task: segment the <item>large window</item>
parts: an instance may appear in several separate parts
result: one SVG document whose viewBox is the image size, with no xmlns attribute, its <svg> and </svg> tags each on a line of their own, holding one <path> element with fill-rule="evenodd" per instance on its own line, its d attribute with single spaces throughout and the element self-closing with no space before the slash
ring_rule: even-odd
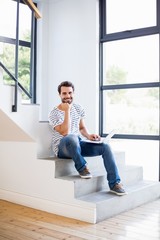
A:
<svg viewBox="0 0 160 240">
<path fill-rule="evenodd" d="M 27 5 L 24 4 L 23 1 L 11 0 L 1 0 L 0 3 L 0 60 L 3 64 L 18 81 L 29 94 L 31 96 L 31 100 L 23 91 L 22 96 L 23 101 L 35 103 L 36 101 L 35 89 L 36 77 L 36 56 L 35 52 L 36 48 L 35 36 L 36 32 L 36 21 L 32 14 L 32 12 Z M 8 74 L 4 71 L 3 77 L 5 84 L 15 84 L 15 83 Z"/>
<path fill-rule="evenodd" d="M 123 31 L 135 29 L 140 29 L 149 27 L 157 25 L 156 24 L 156 0 L 119 0 L 121 1 L 115 0 L 107 0 L 106 9 L 106 32 L 109 33 L 121 32 Z"/>
<path fill-rule="evenodd" d="M 159 158 L 159 147 L 160 133 L 160 106 L 159 102 L 160 98 L 159 64 L 160 52 L 160 17 L 158 13 L 160 12 L 160 1 L 156 0 L 100 0 L 100 24 L 101 28 L 100 41 L 100 133 L 103 137 L 113 129 L 118 129 L 114 139 L 118 141 L 119 146 L 123 146 L 122 142 L 131 141 L 134 139 L 132 149 L 136 149 L 136 138 L 143 152 L 149 150 L 144 146 L 148 146 L 146 140 L 150 141 L 151 151 L 158 162 Z M 157 164 L 155 170 L 157 174 Z M 132 151 L 132 156 L 134 155 Z M 158 177 L 156 173 L 156 178 Z"/>
</svg>

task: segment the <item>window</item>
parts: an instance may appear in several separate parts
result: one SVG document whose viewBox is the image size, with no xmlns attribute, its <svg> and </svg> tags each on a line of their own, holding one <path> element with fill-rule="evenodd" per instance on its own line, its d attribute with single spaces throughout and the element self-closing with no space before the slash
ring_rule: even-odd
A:
<svg viewBox="0 0 160 240">
<path fill-rule="evenodd" d="M 100 24 L 101 28 L 100 37 L 100 132 L 101 136 L 105 136 L 113 129 L 117 129 L 117 133 L 114 138 L 122 142 L 126 139 L 134 140 L 135 145 L 135 139 L 140 142 L 141 140 L 144 145 L 146 140 L 151 141 L 160 140 L 160 107 L 159 103 L 160 95 L 159 65 L 160 53 L 160 18 L 158 13 L 160 12 L 160 2 L 157 0 L 133 0 L 129 1 L 125 0 L 100 0 Z M 159 149 L 158 144 L 154 144 L 157 148 L 155 155 L 158 156 Z"/>
<path fill-rule="evenodd" d="M 157 25 L 156 24 L 156 0 L 140 0 L 142 1 L 136 0 L 119 0 L 121 1 L 115 0 L 107 0 L 106 9 L 106 32 L 109 33 L 120 32 L 133 29 L 137 29 L 144 28 Z"/>
<path fill-rule="evenodd" d="M 22 1 L 10 0 L 1 0 L 0 7 L 0 60 L 3 64 L 10 72 L 19 82 L 28 93 L 31 97 L 31 99 L 22 91 L 22 97 L 23 101 L 35 103 L 36 101 L 35 91 L 36 81 L 36 74 L 35 76 L 36 70 L 35 68 L 36 64 L 36 53 L 35 55 L 36 47 L 35 37 L 36 31 L 36 21 L 32 14 L 32 12 L 27 5 L 25 5 Z M 4 70 L 3 78 L 5 83 L 10 84 L 16 84 Z"/>
</svg>

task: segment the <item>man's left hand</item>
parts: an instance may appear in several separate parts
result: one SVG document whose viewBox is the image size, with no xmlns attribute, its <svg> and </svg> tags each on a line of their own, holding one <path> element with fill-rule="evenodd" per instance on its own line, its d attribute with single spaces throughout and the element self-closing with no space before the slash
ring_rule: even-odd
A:
<svg viewBox="0 0 160 240">
<path fill-rule="evenodd" d="M 89 136 L 89 140 L 96 141 L 100 141 L 101 139 L 101 137 L 99 135 L 95 134 L 90 134 Z"/>
</svg>

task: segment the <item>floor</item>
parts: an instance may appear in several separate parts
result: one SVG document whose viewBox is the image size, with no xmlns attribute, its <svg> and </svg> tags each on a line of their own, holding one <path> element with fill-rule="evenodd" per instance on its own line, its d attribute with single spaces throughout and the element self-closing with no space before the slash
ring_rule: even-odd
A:
<svg viewBox="0 0 160 240">
<path fill-rule="evenodd" d="M 151 203 L 146 204 L 139 207 L 106 220 L 96 224 L 91 224 L 84 222 L 59 216 L 30 208 L 8 202 L 6 201 L 0 200 L 0 240 L 53 240 L 57 239 L 66 240 L 80 240 L 84 239 L 89 240 L 136 240 L 160 240 L 160 199 L 158 199 Z"/>
</svg>

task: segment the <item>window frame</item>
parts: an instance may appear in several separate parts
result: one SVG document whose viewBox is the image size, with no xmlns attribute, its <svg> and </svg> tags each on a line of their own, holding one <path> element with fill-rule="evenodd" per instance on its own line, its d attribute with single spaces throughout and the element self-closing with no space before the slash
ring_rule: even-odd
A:
<svg viewBox="0 0 160 240">
<path fill-rule="evenodd" d="M 157 22 L 156 26 L 145 28 L 130 30 L 114 33 L 107 34 L 106 31 L 106 1 L 108 0 L 99 0 L 99 14 L 100 28 L 100 32 L 99 37 L 100 35 L 99 48 L 99 134 L 103 137 L 104 137 L 109 134 L 103 132 L 103 95 L 104 91 L 116 89 L 131 89 L 135 88 L 139 89 L 140 88 L 155 87 L 159 87 L 159 95 L 160 93 L 160 79 L 159 82 L 145 83 L 130 84 L 108 85 L 103 85 L 103 43 L 111 41 L 114 41 L 122 39 L 126 39 L 143 36 L 147 36 L 155 34 L 159 34 L 159 52 L 160 50 L 160 1 L 158 0 L 156 1 L 157 7 Z M 159 155 L 160 153 L 160 128 L 159 130 L 159 136 L 157 135 L 146 135 L 120 134 L 116 134 L 112 137 L 114 138 L 121 139 L 144 140 L 158 140 L 159 142 Z M 160 180 L 160 159 L 159 161 L 159 182 Z M 160 108 L 159 110 L 159 123 L 160 121 Z M 159 53 L 159 63 L 160 61 L 160 51 Z M 159 70 L 159 78 L 160 76 L 160 68 Z"/>
<path fill-rule="evenodd" d="M 0 36 L 0 42 L 7 43 L 15 45 L 16 52 L 15 53 L 15 76 L 18 80 L 18 51 L 19 46 L 26 47 L 30 48 L 31 52 L 30 59 L 30 88 L 29 95 L 31 95 L 31 100 L 30 98 L 31 103 L 36 103 L 36 64 L 37 60 L 36 58 L 37 38 L 37 21 L 35 17 L 34 18 L 34 14 L 32 11 L 31 18 L 31 41 L 29 42 L 23 40 L 19 40 L 19 33 L 18 35 L 19 29 L 19 4 L 26 4 L 21 0 L 10 0 L 17 2 L 17 7 L 16 12 L 17 10 L 16 17 L 16 28 L 17 30 L 16 35 L 16 39 L 3 36 Z"/>
<path fill-rule="evenodd" d="M 103 116 L 104 118 L 103 109 L 103 95 L 104 91 L 111 90 L 124 89 L 145 88 L 156 87 L 156 88 L 160 87 L 160 82 L 139 83 L 111 85 L 104 85 L 103 82 L 103 43 L 113 41 L 138 37 L 145 36 L 153 35 L 154 34 L 159 34 L 160 36 L 160 15 L 158 14 L 160 11 L 160 1 L 157 0 L 157 22 L 156 26 L 138 29 L 129 30 L 120 32 L 106 34 L 106 4 L 107 0 L 100 0 L 99 3 L 100 3 L 99 7 L 100 11 L 100 34 L 99 55 L 99 62 L 100 66 L 98 67 L 100 68 L 99 75 L 100 73 L 99 80 L 99 84 L 100 88 L 99 95 L 99 134 L 103 137 L 107 136 L 108 134 L 103 131 Z M 125 139 L 131 139 L 152 140 L 160 140 L 160 132 L 158 137 L 158 135 L 148 135 L 126 134 L 115 134 L 114 138 Z M 160 52 L 159 55 L 160 57 Z M 159 75 L 160 77 L 160 72 Z"/>
</svg>

